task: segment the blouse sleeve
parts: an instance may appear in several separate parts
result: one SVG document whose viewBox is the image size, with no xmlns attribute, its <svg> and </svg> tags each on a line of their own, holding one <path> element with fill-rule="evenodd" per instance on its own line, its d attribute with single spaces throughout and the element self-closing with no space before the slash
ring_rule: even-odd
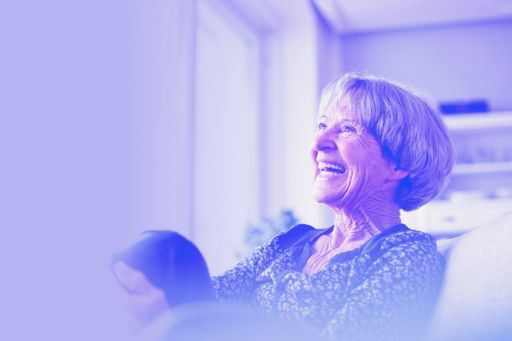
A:
<svg viewBox="0 0 512 341">
<path fill-rule="evenodd" d="M 267 243 L 257 248 L 250 256 L 239 263 L 232 269 L 227 271 L 221 275 L 212 277 L 212 283 L 215 295 L 218 301 L 233 303 L 246 303 L 251 297 L 257 286 L 256 279 L 273 261 L 307 231 L 313 229 L 308 225 L 296 225 L 289 230 L 281 233 L 274 237 Z"/>
<path fill-rule="evenodd" d="M 343 305 L 337 312 L 332 320 L 327 323 L 324 333 L 342 340 L 372 340 L 411 339 L 412 335 L 417 335 L 425 324 L 432 311 L 441 285 L 444 265 L 444 259 L 430 243 L 409 243 L 392 247 L 368 267 L 365 278 L 348 293 Z"/>
</svg>

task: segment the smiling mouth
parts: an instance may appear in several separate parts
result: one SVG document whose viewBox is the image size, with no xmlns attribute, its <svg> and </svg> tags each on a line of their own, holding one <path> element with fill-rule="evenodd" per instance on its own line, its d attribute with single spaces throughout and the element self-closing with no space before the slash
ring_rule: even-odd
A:
<svg viewBox="0 0 512 341">
<path fill-rule="evenodd" d="M 342 166 L 337 164 L 320 162 L 319 164 L 318 162 L 318 168 L 321 174 L 332 175 L 340 175 L 345 173 L 346 169 Z"/>
</svg>

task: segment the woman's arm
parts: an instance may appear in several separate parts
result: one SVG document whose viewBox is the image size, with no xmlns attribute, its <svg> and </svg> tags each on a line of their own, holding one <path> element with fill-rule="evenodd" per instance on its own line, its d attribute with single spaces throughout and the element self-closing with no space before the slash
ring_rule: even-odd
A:
<svg viewBox="0 0 512 341">
<path fill-rule="evenodd" d="M 421 335 L 421 329 L 425 327 L 434 307 L 442 281 L 444 266 L 444 259 L 429 243 L 405 243 L 394 247 L 387 251 L 373 263 L 369 267 L 364 280 L 349 292 L 343 306 L 327 324 L 324 333 L 342 339 L 384 339 L 406 339 L 415 335 Z"/>
</svg>

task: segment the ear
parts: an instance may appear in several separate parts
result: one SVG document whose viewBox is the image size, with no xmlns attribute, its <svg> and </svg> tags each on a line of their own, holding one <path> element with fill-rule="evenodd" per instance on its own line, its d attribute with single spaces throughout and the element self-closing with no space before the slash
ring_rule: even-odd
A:
<svg viewBox="0 0 512 341">
<path fill-rule="evenodd" d="M 388 180 L 394 180 L 399 181 L 408 176 L 409 174 L 408 172 L 404 170 L 399 168 L 396 164 L 390 164 L 391 167 L 390 172 L 388 178 Z"/>
</svg>

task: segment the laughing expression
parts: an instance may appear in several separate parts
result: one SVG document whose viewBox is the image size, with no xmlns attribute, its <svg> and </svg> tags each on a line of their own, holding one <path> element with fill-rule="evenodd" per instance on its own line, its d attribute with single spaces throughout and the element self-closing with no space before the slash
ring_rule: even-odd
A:
<svg viewBox="0 0 512 341">
<path fill-rule="evenodd" d="M 382 156 L 381 147 L 374 137 L 363 128 L 348 110 L 340 110 L 332 107 L 324 113 L 321 113 L 318 120 L 318 126 L 311 152 L 315 166 L 313 195 L 318 202 L 327 204 L 333 208 L 339 208 L 344 210 L 354 208 L 370 200 L 377 200 L 384 195 L 389 195 L 392 191 L 388 179 L 394 166 Z"/>
</svg>

